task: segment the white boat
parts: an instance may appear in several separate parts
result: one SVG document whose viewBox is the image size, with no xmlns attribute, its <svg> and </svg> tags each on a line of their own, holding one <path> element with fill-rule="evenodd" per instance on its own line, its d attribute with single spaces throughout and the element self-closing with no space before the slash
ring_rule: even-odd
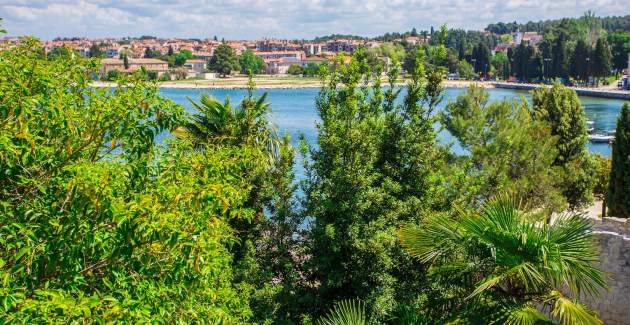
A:
<svg viewBox="0 0 630 325">
<path fill-rule="evenodd" d="M 587 120 L 587 132 L 590 134 L 594 133 L 595 129 L 594 127 L 595 123 L 595 122 L 591 120 Z"/>
<path fill-rule="evenodd" d="M 614 142 L 615 138 L 615 136 L 606 134 L 590 134 L 589 137 L 589 141 L 593 143 L 610 143 Z"/>
</svg>

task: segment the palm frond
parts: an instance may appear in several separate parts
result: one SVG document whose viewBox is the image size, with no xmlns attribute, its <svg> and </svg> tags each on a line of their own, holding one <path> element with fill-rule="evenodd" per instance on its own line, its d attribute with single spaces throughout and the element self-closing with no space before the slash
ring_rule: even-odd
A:
<svg viewBox="0 0 630 325">
<path fill-rule="evenodd" d="M 323 325 L 363 325 L 367 323 L 367 319 L 364 305 L 358 300 L 342 300 L 344 301 L 337 302 L 327 315 L 318 320 L 318 324 Z"/>
<path fill-rule="evenodd" d="M 579 215 L 572 214 L 559 217 L 549 228 L 549 240 L 555 249 L 550 250 L 548 261 L 550 273 L 557 286 L 566 285 L 571 291 L 573 295 L 577 296 L 583 292 L 590 295 L 597 295 L 606 285 L 604 275 L 601 271 L 594 266 L 597 262 L 599 257 L 598 250 L 597 239 L 592 231 L 591 222 Z"/>
<path fill-rule="evenodd" d="M 452 243 L 458 241 L 461 237 L 456 228 L 457 223 L 442 215 L 428 217 L 424 223 L 420 226 L 409 225 L 401 228 L 398 232 L 398 236 L 403 246 L 411 255 L 419 258 L 422 262 L 427 263 L 444 254 L 452 247 Z"/>
<path fill-rule="evenodd" d="M 571 325 L 578 324 L 592 324 L 597 325 L 602 324 L 602 322 L 595 313 L 587 309 L 584 305 L 567 298 L 558 291 L 553 291 L 550 297 L 551 300 L 555 300 L 551 313 L 561 324 Z"/>
<path fill-rule="evenodd" d="M 551 320 L 543 313 L 530 304 L 524 304 L 514 307 L 509 307 L 504 310 L 503 318 L 499 320 L 499 322 L 508 325 L 532 325 L 544 323 L 551 323 Z"/>
</svg>

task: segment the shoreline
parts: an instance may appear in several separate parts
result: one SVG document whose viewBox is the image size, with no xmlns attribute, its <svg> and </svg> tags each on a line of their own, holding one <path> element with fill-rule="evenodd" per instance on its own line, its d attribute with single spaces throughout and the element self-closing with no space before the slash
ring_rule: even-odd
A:
<svg viewBox="0 0 630 325">
<path fill-rule="evenodd" d="M 210 80 L 193 80 L 186 82 L 158 82 L 159 89 L 229 89 L 247 89 L 248 85 L 245 79 L 235 79 L 234 82 L 226 82 L 231 80 L 227 79 L 219 83 L 215 83 Z M 257 86 L 254 88 L 263 90 L 268 89 L 299 89 L 320 88 L 322 83 L 318 80 L 307 80 L 295 83 L 290 81 L 277 80 L 267 79 L 259 80 L 253 79 Z M 462 81 L 446 80 L 441 84 L 446 88 L 468 88 L 472 84 L 486 88 L 496 88 L 494 82 L 468 81 Z M 111 88 L 116 87 L 116 82 L 93 81 L 91 84 L 92 87 L 105 88 Z M 398 82 L 396 86 L 405 86 L 406 82 Z"/>
<path fill-rule="evenodd" d="M 208 89 L 239 90 L 248 88 L 248 78 L 235 77 L 237 78 L 202 80 L 187 80 L 181 81 L 159 82 L 157 84 L 160 89 Z M 284 89 L 316 89 L 321 87 L 321 81 L 317 79 L 306 79 L 302 80 L 298 78 L 288 79 L 284 79 L 281 77 L 271 77 L 269 78 L 253 78 L 257 89 L 263 90 Z M 442 85 L 446 88 L 469 88 L 472 84 L 488 89 L 496 88 L 528 91 L 542 87 L 549 87 L 549 85 L 535 84 L 524 84 L 490 81 L 447 80 L 443 80 Z M 630 100 L 630 91 L 621 91 L 612 89 L 600 88 L 591 88 L 569 87 L 576 91 L 578 95 L 589 97 L 614 99 L 625 100 Z M 116 87 L 116 82 L 92 81 L 91 87 Z M 406 82 L 398 82 L 396 86 L 404 86 Z"/>
</svg>

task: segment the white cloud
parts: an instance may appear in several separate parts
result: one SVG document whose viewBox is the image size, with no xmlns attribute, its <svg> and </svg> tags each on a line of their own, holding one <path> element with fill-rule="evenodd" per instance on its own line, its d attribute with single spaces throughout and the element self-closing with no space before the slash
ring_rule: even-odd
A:
<svg viewBox="0 0 630 325">
<path fill-rule="evenodd" d="M 252 38 L 265 36 L 293 38 L 304 38 L 333 33 L 347 33 L 370 36 L 387 32 L 408 30 L 413 27 L 424 29 L 446 23 L 450 26 L 471 29 L 480 29 L 492 22 L 538 20 L 580 15 L 587 10 L 594 10 L 597 15 L 624 15 L 630 13 L 626 0 L 389 0 L 189 0 L 0 0 L 0 17 L 4 19 L 5 28 L 13 34 L 30 34 L 48 39 L 58 36 L 133 36 L 148 34 L 160 36 L 205 37 L 215 35 L 228 38 Z"/>
</svg>

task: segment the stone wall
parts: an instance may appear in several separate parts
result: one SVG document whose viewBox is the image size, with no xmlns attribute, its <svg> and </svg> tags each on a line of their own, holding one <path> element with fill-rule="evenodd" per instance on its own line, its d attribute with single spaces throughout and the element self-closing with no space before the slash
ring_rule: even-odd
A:
<svg viewBox="0 0 630 325">
<path fill-rule="evenodd" d="M 606 218 L 603 220 L 594 220 L 594 227 L 599 236 L 600 246 L 600 263 L 599 267 L 606 273 L 607 277 L 608 290 L 601 292 L 601 296 L 596 298 L 587 298 L 582 300 L 591 308 L 599 313 L 600 319 L 606 324 L 630 324 L 630 219 Z"/>
</svg>

